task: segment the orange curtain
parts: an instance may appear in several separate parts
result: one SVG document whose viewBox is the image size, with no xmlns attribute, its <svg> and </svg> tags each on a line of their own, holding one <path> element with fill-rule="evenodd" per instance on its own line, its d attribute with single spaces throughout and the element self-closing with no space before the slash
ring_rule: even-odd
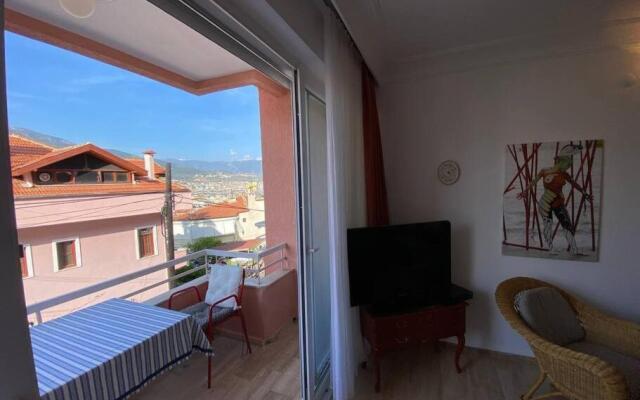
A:
<svg viewBox="0 0 640 400">
<path fill-rule="evenodd" d="M 389 222 L 389 215 L 384 170 L 383 156 L 375 90 L 375 79 L 366 64 L 363 61 L 362 66 L 363 123 L 365 179 L 366 191 L 367 222 L 368 226 L 376 226 L 387 225 Z"/>
</svg>

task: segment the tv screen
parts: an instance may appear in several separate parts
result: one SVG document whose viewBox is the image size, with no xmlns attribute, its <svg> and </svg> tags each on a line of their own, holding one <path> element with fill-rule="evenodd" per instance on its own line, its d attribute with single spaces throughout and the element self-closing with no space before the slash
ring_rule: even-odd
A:
<svg viewBox="0 0 640 400">
<path fill-rule="evenodd" d="M 387 310 L 392 311 L 413 308 L 441 303 L 448 295 L 451 284 L 451 229 L 449 220 L 403 225 L 349 229 L 347 235 L 351 305 L 370 305 L 381 311 Z"/>
</svg>

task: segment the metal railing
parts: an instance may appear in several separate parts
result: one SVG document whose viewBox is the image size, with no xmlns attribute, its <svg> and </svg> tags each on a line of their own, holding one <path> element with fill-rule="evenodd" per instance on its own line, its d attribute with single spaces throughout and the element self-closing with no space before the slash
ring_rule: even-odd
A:
<svg viewBox="0 0 640 400">
<path fill-rule="evenodd" d="M 42 323 L 42 311 L 76 299 L 90 295 L 98 292 L 133 280 L 160 271 L 185 263 L 192 263 L 193 267 L 181 272 L 177 270 L 177 274 L 139 289 L 120 297 L 129 298 L 149 290 L 203 270 L 208 271 L 211 264 L 224 263 L 242 266 L 248 272 L 247 277 L 255 280 L 259 286 L 263 278 L 277 266 L 282 270 L 287 270 L 288 266 L 286 254 L 286 244 L 282 243 L 257 252 L 238 252 L 210 249 L 202 250 L 159 264 L 113 278 L 42 301 L 27 306 L 27 315 L 35 314 L 36 323 Z"/>
</svg>

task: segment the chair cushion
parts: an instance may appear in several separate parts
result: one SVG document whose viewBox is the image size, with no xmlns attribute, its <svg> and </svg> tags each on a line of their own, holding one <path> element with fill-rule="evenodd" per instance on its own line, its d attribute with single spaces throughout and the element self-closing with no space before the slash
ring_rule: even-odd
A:
<svg viewBox="0 0 640 400">
<path fill-rule="evenodd" d="M 209 283 L 205 298 L 205 302 L 211 305 L 224 298 L 232 294 L 236 294 L 241 283 L 242 277 L 242 268 L 237 266 L 232 266 L 216 264 L 211 267 L 209 278 Z M 233 298 L 216 305 L 222 307 L 235 307 L 237 302 Z"/>
<path fill-rule="evenodd" d="M 532 330 L 545 339 L 558 345 L 563 346 L 583 340 L 585 336 L 585 332 L 583 328 L 580 324 L 575 313 L 568 302 L 558 290 L 548 287 L 540 287 L 523 291 L 517 294 L 515 299 L 514 306 L 516 310 L 522 318 Z"/>
<path fill-rule="evenodd" d="M 184 313 L 189 314 L 196 320 L 198 324 L 202 327 L 206 326 L 208 322 L 208 314 L 209 306 L 206 302 L 201 302 L 190 306 L 180 311 Z M 229 307 L 220 307 L 216 306 L 213 311 L 212 318 L 213 322 L 218 322 L 233 313 L 234 309 Z"/>
<path fill-rule="evenodd" d="M 626 379 L 628 388 L 630 392 L 630 400 L 640 400 L 640 360 L 624 354 L 617 352 L 606 346 L 587 341 L 581 341 L 566 346 L 575 351 L 591 355 L 596 357 L 610 364 L 618 369 L 623 374 Z"/>
</svg>

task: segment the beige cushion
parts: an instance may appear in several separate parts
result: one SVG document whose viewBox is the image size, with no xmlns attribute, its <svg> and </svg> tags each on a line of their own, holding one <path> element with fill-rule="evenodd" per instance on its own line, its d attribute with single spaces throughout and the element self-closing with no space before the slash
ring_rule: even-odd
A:
<svg viewBox="0 0 640 400">
<path fill-rule="evenodd" d="M 625 376 L 630 393 L 630 400 L 640 400 L 640 360 L 624 354 L 619 353 L 606 346 L 586 341 L 581 341 L 565 346 L 573 350 L 594 356 L 610 364 L 615 367 Z"/>
<path fill-rule="evenodd" d="M 516 310 L 529 327 L 540 336 L 549 341 L 558 345 L 563 346 L 567 345 L 571 343 L 583 340 L 585 336 L 585 332 L 579 322 L 575 313 L 565 298 L 556 289 L 548 287 L 540 287 L 523 291 L 517 294 L 514 304 Z"/>
</svg>

